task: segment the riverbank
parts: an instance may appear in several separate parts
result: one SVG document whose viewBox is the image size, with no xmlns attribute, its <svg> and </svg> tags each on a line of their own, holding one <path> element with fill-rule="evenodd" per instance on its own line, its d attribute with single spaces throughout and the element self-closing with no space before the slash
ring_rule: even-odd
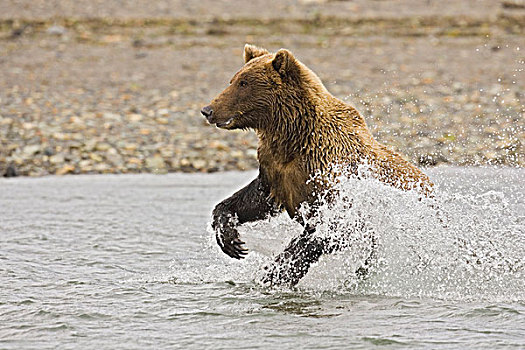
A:
<svg viewBox="0 0 525 350">
<path fill-rule="evenodd" d="M 0 11 L 0 125 L 0 173 L 34 176 L 71 173 L 204 172 L 253 169 L 257 166 L 256 155 L 257 139 L 253 132 L 219 130 L 206 124 L 199 110 L 225 87 L 230 78 L 242 65 L 242 48 L 246 41 L 274 50 L 285 46 L 318 74 L 333 94 L 353 105 L 362 113 L 375 136 L 419 165 L 488 165 L 525 166 L 525 82 L 524 11 L 518 7 L 509 9 L 494 1 L 428 2 L 427 7 L 406 1 L 285 2 L 266 6 L 257 3 L 217 2 L 197 6 L 175 1 L 160 2 L 164 12 L 139 1 L 121 9 L 111 0 L 95 9 L 58 1 L 56 7 L 49 7 L 46 2 L 29 3 L 6 1 Z"/>
</svg>

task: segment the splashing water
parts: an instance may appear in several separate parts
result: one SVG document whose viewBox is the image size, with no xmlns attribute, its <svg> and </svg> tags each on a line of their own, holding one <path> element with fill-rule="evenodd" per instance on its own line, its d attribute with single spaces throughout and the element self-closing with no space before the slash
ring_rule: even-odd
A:
<svg viewBox="0 0 525 350">
<path fill-rule="evenodd" d="M 468 181 L 447 181 L 437 184 L 434 198 L 423 198 L 415 192 L 398 190 L 371 178 L 359 179 L 355 176 L 341 176 L 336 180 L 337 198 L 334 202 L 321 205 L 318 215 L 311 219 L 316 222 L 316 235 L 332 238 L 334 243 L 347 239 L 349 247 L 337 253 L 323 256 L 298 285 L 298 289 L 370 295 L 434 298 L 452 300 L 525 301 L 525 222 L 523 214 L 523 201 L 519 194 L 505 193 L 491 189 L 491 184 L 498 181 L 509 181 L 502 169 L 499 178 L 485 178 L 474 174 Z M 283 214 L 269 220 L 242 226 L 240 232 L 251 252 L 245 260 L 237 263 L 217 252 L 211 228 L 204 247 L 217 256 L 216 265 L 210 265 L 206 271 L 191 271 L 191 266 L 176 278 L 188 282 L 229 280 L 239 283 L 250 283 L 260 280 L 263 270 L 294 236 L 302 232 L 302 227 Z M 376 258 L 366 278 L 359 278 L 355 272 L 372 253 L 372 236 L 376 244 Z M 520 181 L 513 179 L 519 187 Z"/>
</svg>

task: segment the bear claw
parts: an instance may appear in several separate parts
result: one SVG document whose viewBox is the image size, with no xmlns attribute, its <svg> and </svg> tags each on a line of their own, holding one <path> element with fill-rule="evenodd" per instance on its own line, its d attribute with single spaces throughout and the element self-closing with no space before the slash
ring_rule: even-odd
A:
<svg viewBox="0 0 525 350">
<path fill-rule="evenodd" d="M 227 241 L 223 244 L 219 243 L 219 247 L 220 246 L 222 251 L 226 254 L 232 258 L 239 259 L 243 259 L 248 252 L 248 249 L 243 247 L 244 242 L 237 238 L 234 239 L 229 241 Z"/>
</svg>

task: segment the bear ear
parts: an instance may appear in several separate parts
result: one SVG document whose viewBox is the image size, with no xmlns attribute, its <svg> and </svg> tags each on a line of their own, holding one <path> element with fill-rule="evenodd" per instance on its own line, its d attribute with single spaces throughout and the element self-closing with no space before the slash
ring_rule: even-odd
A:
<svg viewBox="0 0 525 350">
<path fill-rule="evenodd" d="M 273 68 L 282 76 L 289 75 L 294 72 L 297 66 L 297 62 L 295 58 L 291 52 L 285 49 L 280 49 L 275 55 L 274 60 L 273 58 L 272 64 Z"/>
<path fill-rule="evenodd" d="M 244 59 L 245 63 L 247 63 L 252 60 L 252 59 L 270 53 L 266 49 L 255 46 L 250 44 L 246 44 L 244 47 Z"/>
</svg>

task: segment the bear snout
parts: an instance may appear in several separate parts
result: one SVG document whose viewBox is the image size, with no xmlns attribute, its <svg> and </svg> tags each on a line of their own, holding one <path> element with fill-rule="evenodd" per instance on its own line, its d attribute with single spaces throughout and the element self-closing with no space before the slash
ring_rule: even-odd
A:
<svg viewBox="0 0 525 350">
<path fill-rule="evenodd" d="M 213 110 L 210 105 L 203 107 L 201 111 L 202 115 L 204 115 L 208 121 L 209 122 L 211 123 L 211 119 L 213 114 Z"/>
</svg>

